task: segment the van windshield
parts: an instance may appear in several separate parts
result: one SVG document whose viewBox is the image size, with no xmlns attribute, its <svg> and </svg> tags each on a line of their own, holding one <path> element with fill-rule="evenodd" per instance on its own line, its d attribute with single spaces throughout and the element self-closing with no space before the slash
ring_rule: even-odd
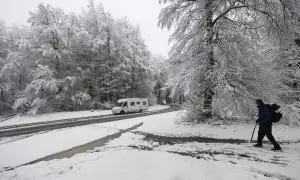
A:
<svg viewBox="0 0 300 180">
<path fill-rule="evenodd" d="M 122 107 L 122 104 L 125 102 L 120 103 L 116 102 L 115 105 L 115 107 Z"/>
<path fill-rule="evenodd" d="M 122 102 L 120 103 L 116 102 L 115 107 L 126 107 L 127 106 L 127 102 Z"/>
</svg>

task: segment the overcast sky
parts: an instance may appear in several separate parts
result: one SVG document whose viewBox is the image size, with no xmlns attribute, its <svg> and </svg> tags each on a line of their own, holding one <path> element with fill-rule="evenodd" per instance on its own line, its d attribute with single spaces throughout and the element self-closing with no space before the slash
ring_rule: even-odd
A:
<svg viewBox="0 0 300 180">
<path fill-rule="evenodd" d="M 149 50 L 156 54 L 161 54 L 166 56 L 169 48 L 168 43 L 169 32 L 165 30 L 163 32 L 157 25 L 157 21 L 161 6 L 159 5 L 158 0 L 95 0 L 95 2 L 101 2 L 103 5 L 106 11 L 111 13 L 113 17 L 120 18 L 126 16 L 128 17 L 129 21 L 135 25 L 139 25 L 141 29 L 143 38 L 145 39 L 148 46 Z M 87 6 L 89 0 L 0 0 L 0 20 L 4 20 L 6 24 L 25 24 L 29 16 L 29 11 L 36 10 L 38 3 L 50 4 L 55 7 L 58 7 L 64 9 L 66 13 L 71 11 L 74 12 L 81 12 L 81 8 Z"/>
</svg>

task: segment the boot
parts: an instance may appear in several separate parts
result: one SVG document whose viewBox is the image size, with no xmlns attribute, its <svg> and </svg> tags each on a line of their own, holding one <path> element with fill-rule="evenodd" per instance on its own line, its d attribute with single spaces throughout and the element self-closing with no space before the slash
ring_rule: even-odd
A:
<svg viewBox="0 0 300 180">
<path fill-rule="evenodd" d="M 277 147 L 272 148 L 273 151 L 282 150 L 280 146 L 275 146 Z"/>
<path fill-rule="evenodd" d="M 262 147 L 262 144 L 256 143 L 258 144 L 252 145 L 255 147 Z"/>
</svg>

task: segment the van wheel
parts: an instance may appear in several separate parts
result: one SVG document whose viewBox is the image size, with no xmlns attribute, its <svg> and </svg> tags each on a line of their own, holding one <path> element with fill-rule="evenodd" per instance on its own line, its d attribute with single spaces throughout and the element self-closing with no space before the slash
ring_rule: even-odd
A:
<svg viewBox="0 0 300 180">
<path fill-rule="evenodd" d="M 141 114 L 143 110 L 141 109 L 139 111 Z"/>
<path fill-rule="evenodd" d="M 121 109 L 120 114 L 123 115 L 124 113 L 123 109 L 122 111 Z"/>
</svg>

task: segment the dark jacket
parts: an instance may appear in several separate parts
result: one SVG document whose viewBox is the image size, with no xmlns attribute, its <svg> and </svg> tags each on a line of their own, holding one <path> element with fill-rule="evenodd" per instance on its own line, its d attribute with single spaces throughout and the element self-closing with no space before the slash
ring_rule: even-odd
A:
<svg viewBox="0 0 300 180">
<path fill-rule="evenodd" d="M 271 125 L 272 123 L 271 114 L 271 110 L 264 104 L 265 105 L 261 105 L 259 108 L 258 117 L 257 121 L 259 124 L 260 125 Z"/>
</svg>

